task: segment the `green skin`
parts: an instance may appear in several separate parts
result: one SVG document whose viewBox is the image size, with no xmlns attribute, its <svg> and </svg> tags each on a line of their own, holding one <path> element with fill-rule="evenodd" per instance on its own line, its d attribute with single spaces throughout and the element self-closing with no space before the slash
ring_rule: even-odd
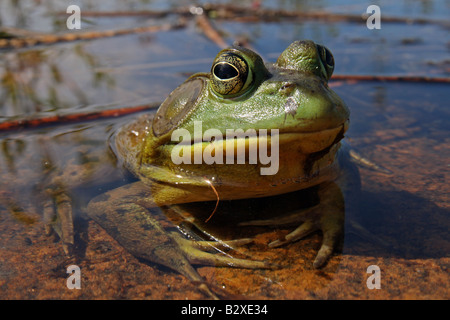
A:
<svg viewBox="0 0 450 320">
<path fill-rule="evenodd" d="M 333 71 L 334 63 L 331 52 L 311 41 L 297 41 L 290 45 L 273 65 L 265 65 L 258 55 L 247 49 L 235 47 L 221 51 L 215 59 L 211 72 L 192 75 L 166 99 L 154 117 L 145 116 L 126 126 L 115 136 L 113 148 L 126 167 L 141 180 L 108 192 L 93 199 L 88 205 L 88 214 L 135 256 L 169 267 L 196 281 L 202 280 L 190 264 L 206 264 L 254 268 L 271 268 L 271 263 L 226 257 L 201 251 L 202 243 L 189 241 L 174 233 L 167 233 L 148 211 L 156 207 L 202 201 L 216 201 L 218 193 L 221 200 L 230 200 L 273 196 L 317 186 L 319 205 L 296 213 L 294 219 L 302 221 L 300 227 L 284 238 L 273 242 L 269 246 L 274 247 L 297 240 L 318 229 L 323 232 L 323 243 L 314 262 L 314 267 L 321 268 L 331 255 L 342 234 L 344 222 L 344 198 L 349 183 L 360 183 L 352 167 L 343 168 L 345 157 L 340 141 L 348 127 L 349 111 L 344 102 L 327 85 Z M 174 165 L 170 154 L 179 142 L 170 140 L 174 129 L 185 129 L 194 136 L 194 121 L 202 121 L 202 130 L 217 129 L 224 133 L 229 129 L 279 129 L 279 171 L 273 175 L 261 175 L 260 169 L 268 166 L 261 164 L 186 164 Z M 273 220 L 252 224 L 274 224 L 277 220 L 275 216 Z M 204 148 L 211 142 L 198 142 Z"/>
</svg>

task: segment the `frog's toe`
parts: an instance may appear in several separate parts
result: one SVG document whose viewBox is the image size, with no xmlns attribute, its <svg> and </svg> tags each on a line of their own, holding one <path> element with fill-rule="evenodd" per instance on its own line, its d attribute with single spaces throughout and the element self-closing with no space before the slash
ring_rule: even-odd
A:
<svg viewBox="0 0 450 320">
<path fill-rule="evenodd" d="M 342 238 L 344 227 L 344 212 L 341 210 L 335 210 L 329 207 L 325 207 L 325 209 L 320 218 L 318 222 L 319 228 L 321 229 L 323 236 L 322 244 L 317 255 L 313 264 L 314 268 L 322 268 L 331 256 L 333 252 Z"/>
<path fill-rule="evenodd" d="M 232 250 L 236 247 L 245 245 L 250 243 L 254 241 L 254 239 L 250 238 L 241 238 L 243 239 L 239 239 L 224 241 L 219 240 L 217 241 L 191 241 L 192 245 L 196 248 L 200 250 L 210 252 L 208 251 L 213 251 L 217 252 L 219 250 Z"/>
<path fill-rule="evenodd" d="M 314 262 L 313 263 L 313 267 L 317 269 L 323 267 L 331 256 L 339 241 L 342 233 L 340 228 L 333 228 L 329 229 L 322 229 L 323 235 L 323 239 L 321 247 L 319 250 Z"/>
<path fill-rule="evenodd" d="M 269 269 L 277 267 L 269 262 L 245 259 L 233 258 L 232 256 L 228 255 L 215 254 L 203 251 L 205 249 L 209 250 L 212 248 L 223 253 L 218 247 L 224 246 L 220 242 L 216 243 L 213 241 L 195 241 L 186 239 L 177 234 L 172 234 L 172 238 L 176 241 L 188 260 L 191 264 L 208 265 L 223 267 L 232 267 L 254 269 Z M 234 245 L 248 243 L 249 239 L 240 239 L 231 241 Z"/>
<path fill-rule="evenodd" d="M 275 226 L 286 225 L 295 223 L 299 223 L 305 221 L 305 218 L 319 211 L 321 206 L 317 205 L 310 208 L 303 209 L 295 212 L 274 218 L 270 219 L 253 220 L 249 221 L 241 222 L 237 225 L 242 226 Z"/>
<path fill-rule="evenodd" d="M 287 243 L 293 242 L 305 237 L 306 236 L 313 232 L 317 230 L 317 228 L 313 221 L 309 220 L 307 220 L 301 225 L 296 229 L 284 237 L 284 239 L 279 239 L 269 243 L 269 247 L 273 248 L 281 246 Z"/>
</svg>

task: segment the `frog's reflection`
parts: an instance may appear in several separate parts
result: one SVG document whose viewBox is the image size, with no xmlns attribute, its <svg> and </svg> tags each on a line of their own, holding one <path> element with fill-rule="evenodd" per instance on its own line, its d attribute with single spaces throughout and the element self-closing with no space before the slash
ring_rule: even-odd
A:
<svg viewBox="0 0 450 320">
<path fill-rule="evenodd" d="M 0 141 L 1 148 L 0 159 L 0 205 L 6 209 L 16 221 L 29 225 L 33 225 L 43 219 L 48 233 L 55 231 L 59 235 L 65 252 L 69 254 L 74 244 L 74 213 L 79 211 L 95 193 L 97 187 L 114 183 L 123 179 L 123 172 L 116 167 L 114 155 L 108 150 L 106 142 L 109 127 L 105 125 L 90 126 L 89 124 L 68 126 L 35 130 L 10 133 Z"/>
</svg>

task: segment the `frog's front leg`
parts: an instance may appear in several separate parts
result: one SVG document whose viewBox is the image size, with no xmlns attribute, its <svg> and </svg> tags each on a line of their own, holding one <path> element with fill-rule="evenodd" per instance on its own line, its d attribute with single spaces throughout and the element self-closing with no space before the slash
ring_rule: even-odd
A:
<svg viewBox="0 0 450 320">
<path fill-rule="evenodd" d="M 267 268 L 271 266 L 267 263 L 258 261 L 249 261 L 242 259 L 236 259 L 205 252 L 199 247 L 203 244 L 180 238 L 181 236 L 173 233 L 169 234 L 152 215 L 149 209 L 157 207 L 151 195 L 152 190 L 161 196 L 165 193 L 164 197 L 166 201 L 177 199 L 185 203 L 192 195 L 189 190 L 174 188 L 168 192 L 167 188 L 171 188 L 163 184 L 154 186 L 153 190 L 140 181 L 112 190 L 91 200 L 87 209 L 88 215 L 110 234 L 116 240 L 133 255 L 151 262 L 168 267 L 184 275 L 194 281 L 204 281 L 190 263 L 220 266 L 231 266 L 249 268 Z"/>
<path fill-rule="evenodd" d="M 323 235 L 322 243 L 320 248 L 313 263 L 313 268 L 322 268 L 325 264 L 332 254 L 340 240 L 343 234 L 345 214 L 344 199 L 343 195 L 339 186 L 333 182 L 329 182 L 319 186 L 318 194 L 319 198 L 319 204 L 307 210 L 303 214 L 305 220 L 299 227 L 287 235 L 284 240 L 277 240 L 269 244 L 269 247 L 275 247 L 298 240 L 317 230 L 321 230 Z"/>
<path fill-rule="evenodd" d="M 344 198 L 340 187 L 334 182 L 328 182 L 320 185 L 318 189 L 319 204 L 307 209 L 301 210 L 276 219 L 262 220 L 258 220 L 242 223 L 239 225 L 281 225 L 301 222 L 300 226 L 288 234 L 282 239 L 276 240 L 270 243 L 268 247 L 278 247 L 287 243 L 293 242 L 303 238 L 315 231 L 321 230 L 323 234 L 322 244 L 313 263 L 313 268 L 319 268 L 325 265 L 339 242 L 343 234 L 345 213 L 344 202 Z"/>
</svg>

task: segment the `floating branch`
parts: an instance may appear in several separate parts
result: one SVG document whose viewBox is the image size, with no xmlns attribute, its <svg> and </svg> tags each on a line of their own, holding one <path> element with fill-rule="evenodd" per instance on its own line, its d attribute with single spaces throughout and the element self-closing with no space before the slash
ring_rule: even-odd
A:
<svg viewBox="0 0 450 320">
<path fill-rule="evenodd" d="M 144 105 L 132 107 L 125 107 L 99 111 L 61 115 L 38 116 L 31 118 L 26 118 L 22 117 L 18 119 L 9 119 L 0 123 L 0 131 L 5 131 L 28 128 L 32 128 L 69 123 L 79 122 L 109 118 L 118 117 L 140 112 L 158 108 L 160 104 L 156 104 Z"/>
<path fill-rule="evenodd" d="M 58 34 L 30 34 L 23 36 L 7 30 L 2 32 L 2 28 L 0 28 L 0 34 L 7 34 L 0 39 L 0 48 L 18 48 L 44 44 L 51 44 L 61 42 L 68 42 L 82 40 L 90 40 L 100 38 L 112 37 L 131 34 L 166 31 L 177 29 L 185 27 L 185 22 L 181 20 L 173 24 L 167 24 L 152 26 L 146 26 L 126 29 L 82 32 Z"/>
<path fill-rule="evenodd" d="M 333 75 L 331 80 L 337 80 L 360 81 L 370 81 L 393 82 L 421 82 L 442 83 L 450 83 L 450 78 L 440 77 L 413 76 L 395 76 L 373 75 Z"/>
</svg>

